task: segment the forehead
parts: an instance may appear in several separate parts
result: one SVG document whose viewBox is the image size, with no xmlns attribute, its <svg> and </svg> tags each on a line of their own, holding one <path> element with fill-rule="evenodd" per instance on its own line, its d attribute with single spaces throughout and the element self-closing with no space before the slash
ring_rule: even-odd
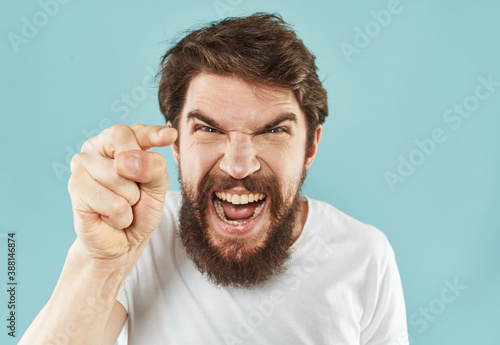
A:
<svg viewBox="0 0 500 345">
<path fill-rule="evenodd" d="M 297 118 L 297 125 L 305 127 L 305 115 L 300 107 L 293 91 L 286 89 L 278 89 L 250 83 L 238 77 L 208 73 L 201 73 L 193 78 L 189 85 L 181 117 L 182 124 L 187 121 L 186 114 L 194 110 L 201 111 L 229 129 L 239 130 L 256 128 L 285 113 L 294 113 Z"/>
</svg>

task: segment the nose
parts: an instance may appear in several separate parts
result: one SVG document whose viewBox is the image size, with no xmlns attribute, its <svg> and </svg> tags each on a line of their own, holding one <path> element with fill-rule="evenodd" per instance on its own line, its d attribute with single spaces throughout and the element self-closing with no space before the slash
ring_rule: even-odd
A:
<svg viewBox="0 0 500 345">
<path fill-rule="evenodd" d="M 252 174 L 260 169 L 260 163 L 257 157 L 257 153 L 252 142 L 252 136 L 241 133 L 233 132 L 228 135 L 228 137 L 224 155 L 220 163 L 220 169 L 236 179 L 242 179 Z"/>
</svg>

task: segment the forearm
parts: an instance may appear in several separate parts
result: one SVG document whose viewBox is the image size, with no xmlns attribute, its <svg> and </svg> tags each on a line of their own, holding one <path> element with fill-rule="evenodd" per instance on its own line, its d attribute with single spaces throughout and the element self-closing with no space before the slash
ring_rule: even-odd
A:
<svg viewBox="0 0 500 345">
<path fill-rule="evenodd" d="M 52 295 L 47 303 L 32 323 L 20 341 L 19 345 L 54 344 L 70 344 L 74 345 L 83 344 L 100 344 L 103 333 L 118 292 L 135 261 L 128 259 L 120 259 L 104 261 L 90 259 L 82 246 L 77 240 L 70 249 L 63 269 L 60 278 Z"/>
</svg>

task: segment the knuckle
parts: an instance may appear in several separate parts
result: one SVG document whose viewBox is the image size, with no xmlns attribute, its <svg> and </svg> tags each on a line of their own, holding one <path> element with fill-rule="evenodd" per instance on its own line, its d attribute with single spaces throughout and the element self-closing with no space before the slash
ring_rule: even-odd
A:
<svg viewBox="0 0 500 345">
<path fill-rule="evenodd" d="M 132 124 L 134 125 L 130 126 L 132 130 L 137 131 L 138 131 L 144 128 L 146 126 L 143 124 Z"/>
<path fill-rule="evenodd" d="M 140 191 L 139 186 L 138 188 L 137 183 L 129 195 L 128 199 L 130 204 L 131 205 L 135 205 L 140 199 L 141 194 Z"/>
<path fill-rule="evenodd" d="M 128 202 L 123 197 L 117 196 L 111 201 L 110 206 L 110 211 L 112 214 L 119 215 L 125 214 L 128 210 L 130 206 Z"/>
<path fill-rule="evenodd" d="M 167 163 L 164 157 L 160 154 L 156 152 L 152 152 L 152 156 L 159 173 L 163 173 L 166 172 L 167 168 Z"/>
<path fill-rule="evenodd" d="M 79 185 L 80 187 L 83 181 L 83 174 L 78 170 L 76 170 L 76 171 L 72 173 L 68 181 L 68 190 L 71 196 L 72 196 L 77 189 L 78 191 Z"/>
<path fill-rule="evenodd" d="M 72 192 L 74 188 L 75 184 L 74 179 L 74 175 L 72 174 L 69 179 L 68 182 L 68 191 L 71 196 L 72 194 Z"/>
<path fill-rule="evenodd" d="M 142 177 L 148 180 L 156 179 L 166 174 L 167 170 L 167 165 L 166 161 L 162 155 L 158 153 L 154 152 L 146 152 L 144 158 L 145 165 L 149 168 L 143 170 L 138 174 Z"/>
<path fill-rule="evenodd" d="M 86 154 L 84 153 L 76 153 L 72 158 L 70 162 L 70 170 L 72 173 L 80 166 L 81 166 L 85 158 Z"/>
<path fill-rule="evenodd" d="M 122 142 L 127 139 L 132 135 L 132 131 L 130 127 L 124 124 L 116 124 L 116 125 L 109 127 L 106 131 L 105 129 L 105 134 L 109 136 L 113 141 L 115 140 L 121 142 Z"/>
<path fill-rule="evenodd" d="M 84 143 L 82 146 L 81 151 L 82 153 L 86 153 L 90 152 L 94 149 L 97 148 L 97 136 L 95 136 L 90 138 L 86 141 Z"/>
</svg>

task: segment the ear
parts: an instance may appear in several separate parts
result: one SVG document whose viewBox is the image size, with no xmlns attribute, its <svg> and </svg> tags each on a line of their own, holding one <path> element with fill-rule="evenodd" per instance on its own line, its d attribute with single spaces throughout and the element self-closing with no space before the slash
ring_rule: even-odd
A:
<svg viewBox="0 0 500 345">
<path fill-rule="evenodd" d="M 305 166 L 306 169 L 309 169 L 312 164 L 317 153 L 318 148 L 322 132 L 322 125 L 318 125 L 315 132 L 315 136 L 311 147 L 307 153 L 306 155 Z"/>
<path fill-rule="evenodd" d="M 171 145 L 172 152 L 175 160 L 178 165 L 179 165 L 179 147 L 178 142 L 179 144 L 179 140 L 177 137 L 177 140 L 172 144 Z M 167 127 L 172 128 L 173 128 L 172 124 L 169 120 L 167 123 Z"/>
</svg>

